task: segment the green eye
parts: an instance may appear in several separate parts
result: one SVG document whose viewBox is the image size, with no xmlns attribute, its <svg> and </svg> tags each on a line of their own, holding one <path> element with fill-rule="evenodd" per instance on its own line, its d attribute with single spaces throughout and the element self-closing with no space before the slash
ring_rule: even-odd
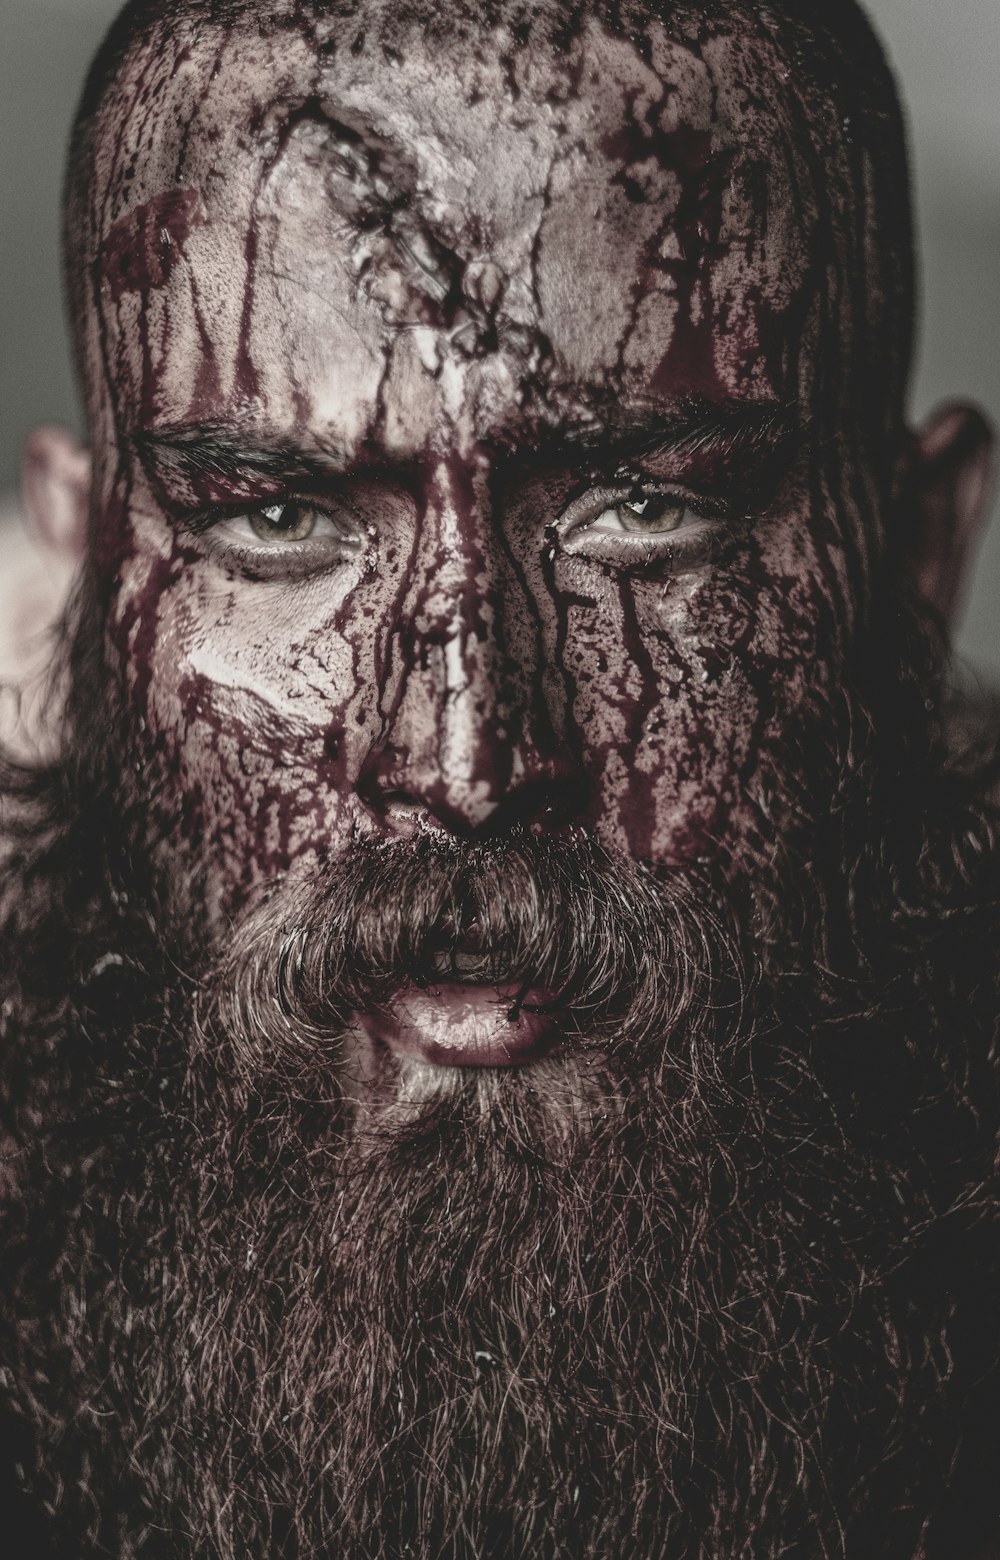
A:
<svg viewBox="0 0 1000 1560">
<path fill-rule="evenodd" d="M 266 542 L 297 541 L 308 539 L 315 531 L 318 519 L 317 511 L 310 506 L 294 501 L 265 506 L 249 513 L 247 517 L 252 531 L 257 538 Z"/>
<path fill-rule="evenodd" d="M 649 534 L 663 534 L 678 530 L 689 508 L 684 501 L 669 495 L 655 495 L 645 499 L 620 502 L 615 509 L 615 513 L 623 529 L 630 532 Z"/>
</svg>

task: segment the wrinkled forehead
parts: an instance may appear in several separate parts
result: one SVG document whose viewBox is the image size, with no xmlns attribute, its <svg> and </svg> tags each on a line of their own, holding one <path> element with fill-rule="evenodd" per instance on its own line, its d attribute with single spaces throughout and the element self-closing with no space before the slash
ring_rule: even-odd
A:
<svg viewBox="0 0 1000 1560">
<path fill-rule="evenodd" d="M 763 30 L 674 38 L 657 22 L 640 38 L 618 38 L 591 20 L 566 47 L 518 47 L 502 27 L 461 42 L 404 35 L 392 49 L 340 18 L 320 32 L 208 29 L 168 35 L 127 62 L 103 117 L 96 145 L 92 242 L 97 304 L 118 399 L 133 422 L 181 421 L 267 396 L 341 399 L 342 443 L 365 439 L 388 352 L 401 374 L 461 377 L 466 415 L 480 422 L 515 406 L 555 415 L 568 397 L 599 412 L 625 395 L 638 402 L 687 396 L 793 398 L 803 393 L 803 322 L 815 276 L 814 211 L 801 132 L 779 85 L 789 73 L 779 47 Z"/>
</svg>

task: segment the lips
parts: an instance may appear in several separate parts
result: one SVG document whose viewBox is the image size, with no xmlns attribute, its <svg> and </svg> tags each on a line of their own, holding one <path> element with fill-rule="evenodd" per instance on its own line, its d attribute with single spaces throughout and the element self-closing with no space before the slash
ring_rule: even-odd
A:
<svg viewBox="0 0 1000 1560">
<path fill-rule="evenodd" d="M 552 1015 L 533 1010 L 547 1002 L 549 994 L 543 991 L 524 991 L 518 986 L 477 985 L 448 982 L 422 988 L 408 987 L 396 994 L 387 1005 L 357 1016 L 368 1037 L 394 1051 L 440 1066 L 500 1068 L 523 1065 L 542 1057 L 558 1039 L 558 1030 Z"/>
</svg>

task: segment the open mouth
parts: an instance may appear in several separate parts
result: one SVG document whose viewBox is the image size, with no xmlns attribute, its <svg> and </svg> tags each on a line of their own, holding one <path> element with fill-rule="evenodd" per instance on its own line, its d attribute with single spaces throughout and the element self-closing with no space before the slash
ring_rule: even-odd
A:
<svg viewBox="0 0 1000 1560">
<path fill-rule="evenodd" d="M 544 990 L 524 990 L 521 986 L 468 983 L 452 980 L 420 986 L 406 986 L 380 1007 L 358 1015 L 358 1021 L 369 1037 L 396 1052 L 439 1066 L 495 1068 L 519 1066 L 540 1059 L 561 1036 L 554 1015 L 545 1008 L 552 996 Z"/>
</svg>

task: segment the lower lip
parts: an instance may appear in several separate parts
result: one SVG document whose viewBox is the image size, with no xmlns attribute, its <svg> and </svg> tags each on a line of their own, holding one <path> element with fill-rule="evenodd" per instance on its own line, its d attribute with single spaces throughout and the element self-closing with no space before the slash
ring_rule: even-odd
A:
<svg viewBox="0 0 1000 1560">
<path fill-rule="evenodd" d="M 384 1007 L 359 1015 L 359 1021 L 369 1037 L 395 1051 L 438 1066 L 494 1068 L 520 1066 L 538 1060 L 559 1038 L 551 1015 L 524 1010 L 543 1004 L 548 994 L 532 991 L 523 994 L 519 988 L 465 985 L 454 983 L 402 990 Z"/>
</svg>

